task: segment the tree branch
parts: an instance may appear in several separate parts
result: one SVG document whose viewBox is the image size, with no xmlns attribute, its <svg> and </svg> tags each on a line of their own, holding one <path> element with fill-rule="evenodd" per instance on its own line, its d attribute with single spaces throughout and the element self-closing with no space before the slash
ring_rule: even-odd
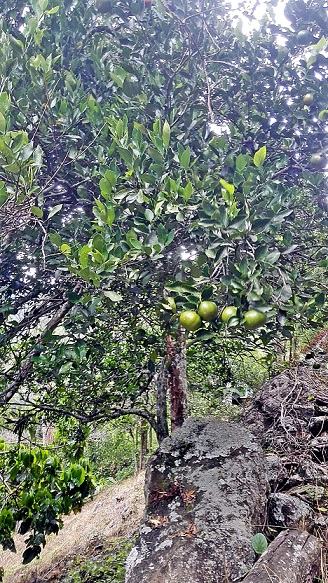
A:
<svg viewBox="0 0 328 583">
<path fill-rule="evenodd" d="M 67 300 L 62 306 L 54 315 L 50 320 L 41 334 L 37 343 L 38 348 L 33 348 L 27 355 L 19 370 L 13 375 L 13 380 L 5 390 L 0 393 L 0 406 L 8 403 L 18 390 L 27 377 L 33 365 L 33 357 L 39 354 L 42 341 L 48 333 L 53 331 L 60 323 L 73 306 L 73 303 Z M 79 283 L 74 289 L 74 292 L 81 288 Z"/>
</svg>

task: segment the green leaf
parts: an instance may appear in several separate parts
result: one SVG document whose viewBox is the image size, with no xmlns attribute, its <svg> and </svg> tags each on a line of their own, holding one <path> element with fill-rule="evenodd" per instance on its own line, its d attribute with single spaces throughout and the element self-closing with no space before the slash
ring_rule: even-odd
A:
<svg viewBox="0 0 328 583">
<path fill-rule="evenodd" d="M 71 466 L 70 471 L 70 477 L 72 481 L 74 486 L 81 486 L 83 483 L 85 479 L 86 474 L 85 470 L 81 465 L 75 464 Z"/>
<path fill-rule="evenodd" d="M 112 187 L 115 187 L 117 182 L 116 174 L 111 170 L 107 170 L 105 173 L 105 179 L 110 183 Z"/>
<path fill-rule="evenodd" d="M 260 555 L 267 549 L 268 545 L 267 541 L 265 537 L 262 533 L 256 533 L 252 538 L 252 547 L 255 552 Z"/>
<path fill-rule="evenodd" d="M 173 240 L 175 236 L 175 232 L 176 231 L 172 230 L 167 234 L 165 241 L 165 246 L 168 246 Z"/>
<path fill-rule="evenodd" d="M 140 175 L 141 180 L 148 184 L 154 184 L 156 182 L 156 178 L 153 176 L 147 173 Z"/>
<path fill-rule="evenodd" d="M 52 217 L 61 210 L 63 206 L 62 204 L 58 204 L 53 207 L 52 208 L 49 213 L 48 218 L 50 218 Z"/>
<path fill-rule="evenodd" d="M 49 239 L 53 245 L 57 246 L 59 248 L 61 245 L 62 240 L 61 236 L 57 233 L 56 232 L 54 233 L 50 233 L 49 235 Z"/>
<path fill-rule="evenodd" d="M 111 290 L 104 290 L 103 293 L 105 297 L 110 299 L 113 302 L 117 303 L 123 300 L 123 296 L 119 293 Z"/>
<path fill-rule="evenodd" d="M 62 244 L 60 248 L 61 252 L 65 254 L 69 254 L 71 251 L 71 249 L 69 245 L 65 243 L 63 244 Z"/>
<path fill-rule="evenodd" d="M 100 180 L 99 184 L 101 192 L 103 195 L 107 195 L 111 194 L 112 189 L 112 185 L 111 184 L 107 179 L 106 177 L 105 177 Z"/>
<path fill-rule="evenodd" d="M 30 212 L 34 215 L 39 218 L 42 218 L 43 216 L 43 210 L 40 208 L 36 206 L 32 206 L 30 209 Z"/>
<path fill-rule="evenodd" d="M 169 304 L 170 308 L 174 314 L 177 312 L 177 309 L 175 301 L 173 297 L 169 296 L 166 299 L 167 303 Z"/>
<path fill-rule="evenodd" d="M 117 148 L 117 149 L 121 157 L 126 163 L 128 166 L 132 166 L 133 161 L 133 157 L 132 152 L 124 148 L 118 147 Z"/>
<path fill-rule="evenodd" d="M 235 191 L 235 189 L 234 185 L 227 182 L 223 179 L 220 179 L 220 183 L 223 188 L 231 195 L 233 195 Z"/>
<path fill-rule="evenodd" d="M 266 158 L 267 153 L 266 146 L 262 146 L 254 155 L 253 160 L 255 166 L 259 168 L 262 166 Z"/>
<path fill-rule="evenodd" d="M 80 300 L 80 295 L 76 294 L 78 293 L 68 291 L 66 294 L 67 299 L 73 304 L 75 304 L 79 302 Z"/>
<path fill-rule="evenodd" d="M 269 250 L 267 245 L 261 245 L 255 249 L 255 256 L 256 260 L 260 261 L 264 259 L 265 259 L 268 254 Z"/>
<path fill-rule="evenodd" d="M 121 88 L 123 87 L 123 84 L 125 79 L 127 75 L 126 71 L 125 71 L 119 67 L 116 67 L 115 69 L 115 73 L 110 73 L 110 76 L 113 81 Z"/>
<path fill-rule="evenodd" d="M 42 149 L 40 145 L 38 145 L 33 152 L 33 159 L 34 161 L 33 166 L 35 166 L 39 168 L 42 166 L 43 160 L 43 153 Z"/>
<path fill-rule="evenodd" d="M 277 250 L 275 250 L 268 254 L 265 259 L 265 262 L 270 264 L 271 265 L 272 265 L 278 260 L 280 256 L 280 252 Z"/>
<path fill-rule="evenodd" d="M 170 140 L 170 134 L 171 132 L 169 123 L 165 119 L 163 126 L 162 134 L 162 138 L 165 149 L 168 149 L 169 144 Z"/>
<path fill-rule="evenodd" d="M 185 293 L 193 293 L 197 294 L 198 292 L 196 288 L 194 286 L 180 282 L 174 282 L 171 284 L 169 284 L 164 287 L 169 291 L 173 291 L 175 292 L 184 294 Z"/>
<path fill-rule="evenodd" d="M 326 40 L 325 36 L 322 36 L 318 42 L 313 46 L 313 49 L 318 53 L 325 49 L 327 46 L 327 38 Z"/>
<path fill-rule="evenodd" d="M 137 239 L 136 237 L 132 237 L 128 238 L 128 233 L 126 237 L 128 243 L 130 247 L 134 249 L 141 250 L 143 246 L 142 242 Z"/>
<path fill-rule="evenodd" d="M 0 207 L 6 202 L 9 196 L 8 192 L 4 189 L 1 189 L 0 192 Z"/>
<path fill-rule="evenodd" d="M 148 151 L 151 158 L 158 164 L 162 164 L 163 160 L 163 157 L 161 153 L 157 150 L 151 146 L 149 146 Z"/>
<path fill-rule="evenodd" d="M 183 197 L 186 202 L 189 200 L 193 193 L 193 185 L 190 183 L 192 182 L 188 182 L 183 191 Z"/>
<path fill-rule="evenodd" d="M 41 10 L 43 11 L 47 8 L 48 4 L 48 0 L 38 0 L 38 4 L 39 4 Z"/>
<path fill-rule="evenodd" d="M 323 293 L 321 293 L 315 296 L 315 302 L 316 306 L 321 307 L 325 304 L 325 294 Z"/>
<path fill-rule="evenodd" d="M 7 123 L 5 118 L 3 114 L 0 111 L 0 132 L 5 134 L 6 128 Z"/>
<path fill-rule="evenodd" d="M 185 170 L 188 170 L 190 163 L 190 148 L 189 146 L 179 155 L 179 159 L 181 167 Z"/>
<path fill-rule="evenodd" d="M 150 222 L 154 219 L 154 214 L 151 209 L 146 209 L 144 214 L 146 219 Z"/>
<path fill-rule="evenodd" d="M 115 210 L 111 207 L 107 207 L 106 210 L 106 222 L 108 226 L 112 226 L 113 223 L 115 219 Z"/>
<path fill-rule="evenodd" d="M 198 330 L 195 334 L 195 336 L 198 340 L 203 341 L 208 341 L 214 339 L 217 335 L 217 333 L 208 331 L 209 330 L 203 329 L 202 330 Z"/>
<path fill-rule="evenodd" d="M 128 78 L 125 78 L 122 88 L 123 92 L 129 97 L 132 98 L 139 94 L 140 92 L 140 87 L 138 83 L 130 81 Z"/>
<path fill-rule="evenodd" d="M 56 6 L 50 9 L 45 11 L 45 14 L 50 15 L 57 13 L 59 9 L 59 6 Z"/>
<path fill-rule="evenodd" d="M 244 169 L 248 162 L 248 156 L 241 154 L 239 154 L 236 159 L 236 163 L 235 161 L 237 171 L 240 171 Z"/>
<path fill-rule="evenodd" d="M 201 295 L 201 299 L 204 300 L 210 300 L 212 296 L 214 289 L 212 286 L 210 286 L 202 289 Z"/>
</svg>

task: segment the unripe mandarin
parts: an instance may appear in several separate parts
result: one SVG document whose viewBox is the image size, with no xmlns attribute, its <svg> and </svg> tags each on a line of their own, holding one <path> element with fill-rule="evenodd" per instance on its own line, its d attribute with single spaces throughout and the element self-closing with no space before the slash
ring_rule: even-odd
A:
<svg viewBox="0 0 328 583">
<path fill-rule="evenodd" d="M 251 309 L 245 313 L 244 316 L 244 324 L 246 329 L 249 330 L 254 330 L 261 327 L 262 326 L 266 323 L 267 319 L 267 317 L 265 313 L 259 311 L 254 309 Z"/>
<path fill-rule="evenodd" d="M 217 317 L 218 313 L 218 308 L 216 304 L 214 302 L 210 301 L 202 301 L 199 305 L 197 311 L 202 320 L 209 322 L 213 320 Z"/>
<path fill-rule="evenodd" d="M 183 312 L 182 312 L 179 319 L 180 323 L 182 327 L 189 331 L 194 331 L 201 327 L 201 319 L 197 312 L 196 312 L 192 310 L 187 310 Z"/>
<path fill-rule="evenodd" d="M 232 317 L 236 317 L 237 313 L 237 308 L 233 306 L 227 306 L 227 308 L 226 306 L 222 312 L 221 317 L 221 318 L 224 323 L 228 323 L 228 322 Z"/>
</svg>

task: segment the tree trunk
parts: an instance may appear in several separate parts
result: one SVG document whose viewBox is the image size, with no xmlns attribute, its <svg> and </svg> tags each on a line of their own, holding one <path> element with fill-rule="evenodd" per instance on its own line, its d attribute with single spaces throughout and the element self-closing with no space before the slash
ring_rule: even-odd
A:
<svg viewBox="0 0 328 583">
<path fill-rule="evenodd" d="M 181 427 L 187 416 L 187 387 L 186 364 L 186 348 L 185 337 L 181 330 L 177 341 L 174 341 L 171 336 L 167 336 L 167 343 L 166 348 L 168 364 L 170 398 L 171 412 L 171 431 L 174 431 L 176 428 Z"/>
<path fill-rule="evenodd" d="M 161 364 L 160 369 L 157 376 L 156 391 L 156 413 L 157 417 L 156 436 L 159 444 L 167 437 L 169 433 L 168 429 L 167 412 L 167 366 L 166 357 L 163 357 Z"/>
<path fill-rule="evenodd" d="M 271 543 L 266 551 L 251 570 L 243 581 L 243 583 L 311 583 L 319 574 L 321 559 L 322 545 L 319 540 L 305 531 L 295 530 L 288 530 L 280 533 L 276 539 Z"/>
<path fill-rule="evenodd" d="M 53 425 L 49 424 L 46 424 L 42 425 L 42 440 L 43 446 L 47 446 L 52 444 L 53 442 L 55 429 Z"/>
<path fill-rule="evenodd" d="M 139 466 L 139 470 L 143 470 L 145 467 L 147 451 L 148 441 L 147 437 L 148 435 L 148 424 L 146 420 L 142 419 L 141 421 L 140 432 L 140 449 Z"/>
</svg>

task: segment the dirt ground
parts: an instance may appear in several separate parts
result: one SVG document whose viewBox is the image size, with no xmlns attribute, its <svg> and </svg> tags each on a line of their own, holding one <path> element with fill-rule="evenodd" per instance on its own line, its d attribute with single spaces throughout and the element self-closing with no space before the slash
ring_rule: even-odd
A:
<svg viewBox="0 0 328 583">
<path fill-rule="evenodd" d="M 144 497 L 143 493 L 144 473 L 140 473 L 137 477 L 131 478 L 119 484 L 104 489 L 85 505 L 80 513 L 76 515 L 72 514 L 64 518 L 64 525 L 57 536 L 53 535 L 49 536 L 40 558 L 25 566 L 21 564 L 21 556 L 24 549 L 24 536 L 15 536 L 17 555 L 8 551 L 0 552 L 0 564 L 5 570 L 4 583 L 30 583 L 59 581 L 71 558 L 84 554 L 87 549 L 94 547 L 101 541 L 130 536 L 137 531 L 144 509 Z"/>
</svg>

